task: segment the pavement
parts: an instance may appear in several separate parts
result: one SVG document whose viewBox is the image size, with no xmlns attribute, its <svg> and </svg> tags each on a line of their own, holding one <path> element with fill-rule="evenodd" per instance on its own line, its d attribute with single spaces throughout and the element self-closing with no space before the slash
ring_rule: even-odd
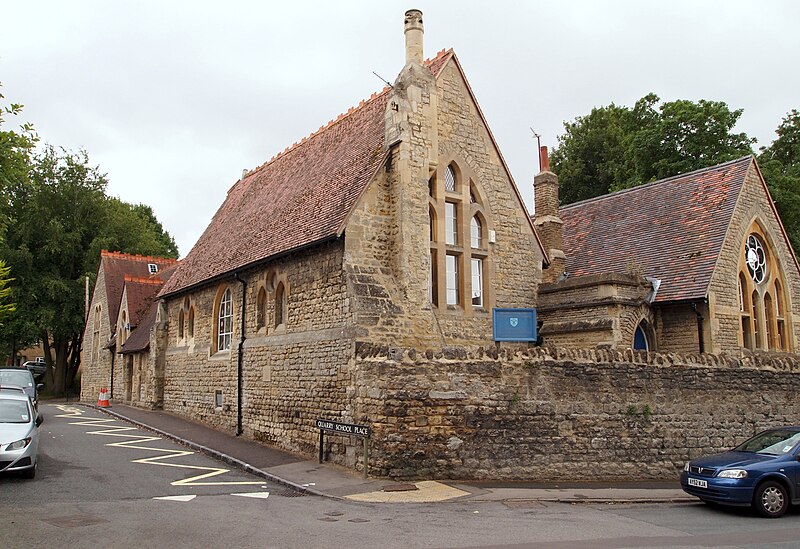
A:
<svg viewBox="0 0 800 549">
<path fill-rule="evenodd" d="M 186 418 L 159 410 L 150 410 L 114 403 L 110 408 L 82 404 L 134 425 L 255 475 L 305 493 L 326 497 L 378 503 L 422 503 L 456 501 L 487 502 L 502 502 L 511 507 L 530 505 L 536 502 L 600 503 L 643 503 L 694 502 L 699 501 L 682 491 L 678 480 L 666 482 L 584 483 L 544 483 L 530 482 L 433 480 L 402 482 L 381 478 L 364 478 L 363 474 L 329 462 L 321 463 L 229 433 L 217 430 Z"/>
</svg>

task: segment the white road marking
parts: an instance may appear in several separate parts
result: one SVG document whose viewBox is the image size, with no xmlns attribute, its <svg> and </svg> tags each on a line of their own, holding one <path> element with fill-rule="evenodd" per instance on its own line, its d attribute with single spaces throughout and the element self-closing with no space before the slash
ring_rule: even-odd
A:
<svg viewBox="0 0 800 549">
<path fill-rule="evenodd" d="M 248 485 L 263 484 L 263 481 L 215 482 L 197 482 L 199 481 L 230 472 L 229 469 L 198 466 L 175 463 L 165 463 L 161 461 L 192 455 L 195 452 L 184 450 L 176 450 L 136 445 L 143 443 L 162 440 L 159 436 L 138 435 L 126 432 L 135 430 L 139 428 L 113 425 L 118 420 L 110 418 L 83 418 L 83 410 L 72 406 L 56 405 L 65 413 L 54 417 L 73 418 L 79 418 L 83 421 L 71 422 L 72 425 L 93 426 L 105 425 L 105 429 L 94 431 L 87 431 L 87 434 L 114 437 L 128 438 L 128 440 L 106 444 L 108 446 L 158 452 L 165 454 L 140 459 L 132 460 L 132 463 L 150 464 L 191 470 L 206 471 L 205 473 L 170 483 L 174 486 L 189 486 Z"/>
<path fill-rule="evenodd" d="M 193 500 L 197 495 L 180 495 L 178 496 L 173 496 L 155 497 L 152 499 L 159 500 L 187 502 Z"/>
<path fill-rule="evenodd" d="M 251 492 L 249 493 L 235 493 L 230 495 L 237 496 L 247 497 L 254 498 L 267 499 L 271 493 L 267 492 Z"/>
</svg>

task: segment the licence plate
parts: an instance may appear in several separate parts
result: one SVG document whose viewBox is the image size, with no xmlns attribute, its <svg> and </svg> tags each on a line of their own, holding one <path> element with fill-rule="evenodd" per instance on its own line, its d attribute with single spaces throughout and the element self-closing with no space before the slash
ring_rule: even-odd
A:
<svg viewBox="0 0 800 549">
<path fill-rule="evenodd" d="M 690 486 L 694 486 L 702 488 L 707 488 L 708 486 L 707 481 L 693 478 L 688 478 L 688 483 Z"/>
</svg>

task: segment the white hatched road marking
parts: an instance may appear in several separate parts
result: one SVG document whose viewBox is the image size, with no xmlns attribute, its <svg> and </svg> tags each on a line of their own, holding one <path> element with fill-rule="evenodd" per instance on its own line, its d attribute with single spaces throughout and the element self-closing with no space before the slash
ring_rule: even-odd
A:
<svg viewBox="0 0 800 549">
<path fill-rule="evenodd" d="M 173 496 L 155 497 L 152 499 L 160 500 L 186 502 L 190 501 L 196 498 L 196 495 L 181 495 L 177 496 Z"/>
<path fill-rule="evenodd" d="M 270 493 L 268 492 L 252 492 L 248 493 L 235 493 L 230 495 L 237 496 L 265 499 L 269 497 Z"/>
<path fill-rule="evenodd" d="M 167 463 L 163 461 L 195 454 L 194 452 L 185 450 L 173 450 L 140 445 L 142 444 L 163 439 L 156 436 L 137 435 L 126 432 L 138 430 L 136 427 L 131 427 L 112 425 L 118 420 L 110 418 L 95 418 L 83 417 L 84 411 L 75 407 L 64 405 L 56 405 L 63 413 L 54 417 L 82 419 L 81 421 L 71 422 L 69 424 L 94 427 L 107 426 L 104 430 L 87 431 L 87 434 L 114 437 L 128 438 L 129 440 L 107 444 L 106 446 L 158 452 L 165 454 L 140 459 L 132 460 L 132 463 L 150 464 L 185 469 L 205 471 L 205 473 L 170 483 L 174 486 L 207 486 L 230 485 L 262 485 L 264 480 L 254 481 L 235 481 L 199 482 L 231 471 L 228 469 L 198 466 L 178 463 Z"/>
</svg>

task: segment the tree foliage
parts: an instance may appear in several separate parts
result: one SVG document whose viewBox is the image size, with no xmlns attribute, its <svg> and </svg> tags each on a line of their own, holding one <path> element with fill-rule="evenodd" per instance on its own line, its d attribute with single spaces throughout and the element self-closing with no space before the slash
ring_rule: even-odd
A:
<svg viewBox="0 0 800 549">
<path fill-rule="evenodd" d="M 10 267 L 7 267 L 4 261 L 0 259 L 0 327 L 2 326 L 5 319 L 9 314 L 14 312 L 15 308 L 15 304 L 11 300 L 11 289 L 9 285 L 13 280 L 9 277 Z"/>
<path fill-rule="evenodd" d="M 9 220 L 1 255 L 8 263 L 15 278 L 14 299 L 18 306 L 9 323 L 0 330 L 0 335 L 7 348 L 17 349 L 37 341 L 42 341 L 46 361 L 54 363 L 55 370 L 48 368 L 48 383 L 54 392 L 60 392 L 71 383 L 79 364 L 85 318 L 84 306 L 85 282 L 87 275 L 93 281 L 98 267 L 101 248 L 132 253 L 177 257 L 177 249 L 173 240 L 156 219 L 149 206 L 129 204 L 106 195 L 107 177 L 91 164 L 86 152 L 75 153 L 47 146 L 31 159 L 27 177 L 10 188 L 7 212 Z"/>
<path fill-rule="evenodd" d="M 800 113 L 796 109 L 787 113 L 776 130 L 777 138 L 767 147 L 762 147 L 758 158 L 761 169 L 775 204 L 796 254 L 800 249 Z"/>
<path fill-rule="evenodd" d="M 755 142 L 745 134 L 733 132 L 733 128 L 741 115 L 742 109 L 731 111 L 725 102 L 701 100 L 697 102 L 683 100 L 661 103 L 658 96 L 651 93 L 638 100 L 633 108 L 611 105 L 593 109 L 589 115 L 565 123 L 565 133 L 558 137 L 558 145 L 552 155 L 553 170 L 559 175 L 562 203 L 570 203 L 727 161 L 752 153 L 751 145 Z"/>
<path fill-rule="evenodd" d="M 5 129 L 6 117 L 19 115 L 24 107 L 20 104 L 13 103 L 9 104 L 0 104 L 0 241 L 3 237 L 3 232 L 8 222 L 8 208 L 10 199 L 9 191 L 27 178 L 31 154 L 38 138 L 30 124 L 23 124 L 17 130 Z M 0 102 L 5 98 L 0 92 Z"/>
</svg>

